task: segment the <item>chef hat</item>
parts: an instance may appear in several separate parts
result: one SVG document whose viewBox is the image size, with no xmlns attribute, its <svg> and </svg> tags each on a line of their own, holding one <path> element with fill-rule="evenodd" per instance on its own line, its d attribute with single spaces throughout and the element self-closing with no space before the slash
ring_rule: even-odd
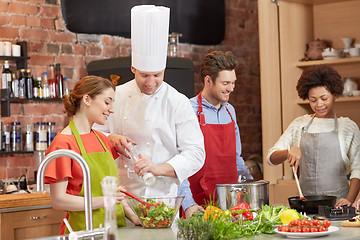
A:
<svg viewBox="0 0 360 240">
<path fill-rule="evenodd" d="M 132 66 L 140 71 L 151 72 L 161 71 L 165 69 L 167 56 L 168 37 L 169 27 L 170 9 L 166 7 L 151 5 L 140 5 L 132 8 L 131 11 L 131 36 L 132 58 Z"/>
</svg>

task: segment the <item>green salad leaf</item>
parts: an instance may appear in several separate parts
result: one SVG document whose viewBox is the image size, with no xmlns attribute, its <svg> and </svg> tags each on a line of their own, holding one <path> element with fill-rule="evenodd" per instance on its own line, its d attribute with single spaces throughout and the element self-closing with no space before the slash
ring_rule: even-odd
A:
<svg viewBox="0 0 360 240">
<path fill-rule="evenodd" d="M 263 219 L 265 219 L 272 223 L 274 225 L 278 225 L 282 224 L 280 218 L 280 216 L 284 210 L 289 209 L 288 207 L 284 206 L 277 206 L 267 205 L 263 205 L 262 208 L 263 209 L 259 211 L 259 215 L 261 215 Z"/>
</svg>

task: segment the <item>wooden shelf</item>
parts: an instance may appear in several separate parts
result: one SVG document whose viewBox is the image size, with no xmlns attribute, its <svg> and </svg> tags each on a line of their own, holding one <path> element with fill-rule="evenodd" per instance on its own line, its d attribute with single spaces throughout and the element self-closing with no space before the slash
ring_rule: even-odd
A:
<svg viewBox="0 0 360 240">
<path fill-rule="evenodd" d="M 281 0 L 284 1 L 289 2 L 293 2 L 305 4 L 310 5 L 316 5 L 325 4 L 341 2 L 348 1 L 352 1 L 350 0 Z"/>
<path fill-rule="evenodd" d="M 296 63 L 296 67 L 303 68 L 315 65 L 327 64 L 332 65 L 350 64 L 353 63 L 360 63 L 360 57 L 350 57 L 348 58 L 342 58 L 327 60 L 317 60 L 300 62 Z"/>
<path fill-rule="evenodd" d="M 336 102 L 334 103 L 339 102 L 355 102 L 359 101 L 360 103 L 360 96 L 355 96 L 351 97 L 340 97 L 334 101 Z M 297 104 L 301 105 L 305 104 L 309 104 L 309 101 L 307 100 L 303 100 L 299 99 L 297 102 Z"/>
</svg>

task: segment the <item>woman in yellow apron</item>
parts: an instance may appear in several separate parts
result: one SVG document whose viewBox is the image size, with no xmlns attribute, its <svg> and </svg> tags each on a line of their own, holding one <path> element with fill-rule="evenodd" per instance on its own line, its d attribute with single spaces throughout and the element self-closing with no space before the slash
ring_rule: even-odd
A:
<svg viewBox="0 0 360 240">
<path fill-rule="evenodd" d="M 92 129 L 93 123 L 104 124 L 111 113 L 113 113 L 113 103 L 115 94 L 115 87 L 109 80 L 95 76 L 87 76 L 77 82 L 74 89 L 70 94 L 63 97 L 65 109 L 68 114 L 74 115 L 68 126 L 58 133 L 47 150 L 46 154 L 59 149 L 68 149 L 79 153 L 87 162 L 89 166 L 91 174 L 93 218 L 93 227 L 97 228 L 104 223 L 104 205 L 100 181 L 106 176 L 118 176 L 117 166 L 115 160 L 118 156 L 107 137 L 102 133 Z M 85 230 L 83 175 L 79 164 L 67 157 L 62 157 L 56 159 L 49 164 L 45 172 L 45 182 L 50 184 L 52 208 L 67 211 L 66 217 L 74 231 Z M 126 202 L 122 201 L 125 196 L 119 191 L 124 189 L 118 186 L 118 191 L 116 195 L 116 213 L 118 226 L 126 226 L 125 220 L 125 216 L 135 224 L 140 224 L 139 220 L 136 215 L 130 208 Z M 62 222 L 60 229 L 60 234 L 69 233 Z"/>
</svg>

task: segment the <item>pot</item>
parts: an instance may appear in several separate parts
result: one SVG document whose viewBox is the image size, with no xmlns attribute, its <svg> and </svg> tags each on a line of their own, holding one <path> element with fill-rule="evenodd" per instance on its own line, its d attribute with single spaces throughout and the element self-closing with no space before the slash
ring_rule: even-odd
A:
<svg viewBox="0 0 360 240">
<path fill-rule="evenodd" d="M 336 200 L 336 196 L 305 196 L 306 200 L 301 200 L 299 196 L 295 197 L 292 197 L 288 198 L 290 208 L 295 209 L 299 212 L 305 212 L 308 214 L 317 214 L 318 212 L 318 206 L 329 206 L 330 208 L 334 208 L 335 206 Z"/>
<path fill-rule="evenodd" d="M 225 184 L 216 184 L 217 193 L 217 197 L 219 202 L 219 207 L 223 210 L 229 209 L 242 202 L 246 202 L 250 205 L 251 209 L 257 210 L 261 209 L 263 205 L 269 204 L 269 181 L 263 180 L 247 180 L 240 183 L 236 182 Z"/>
</svg>

